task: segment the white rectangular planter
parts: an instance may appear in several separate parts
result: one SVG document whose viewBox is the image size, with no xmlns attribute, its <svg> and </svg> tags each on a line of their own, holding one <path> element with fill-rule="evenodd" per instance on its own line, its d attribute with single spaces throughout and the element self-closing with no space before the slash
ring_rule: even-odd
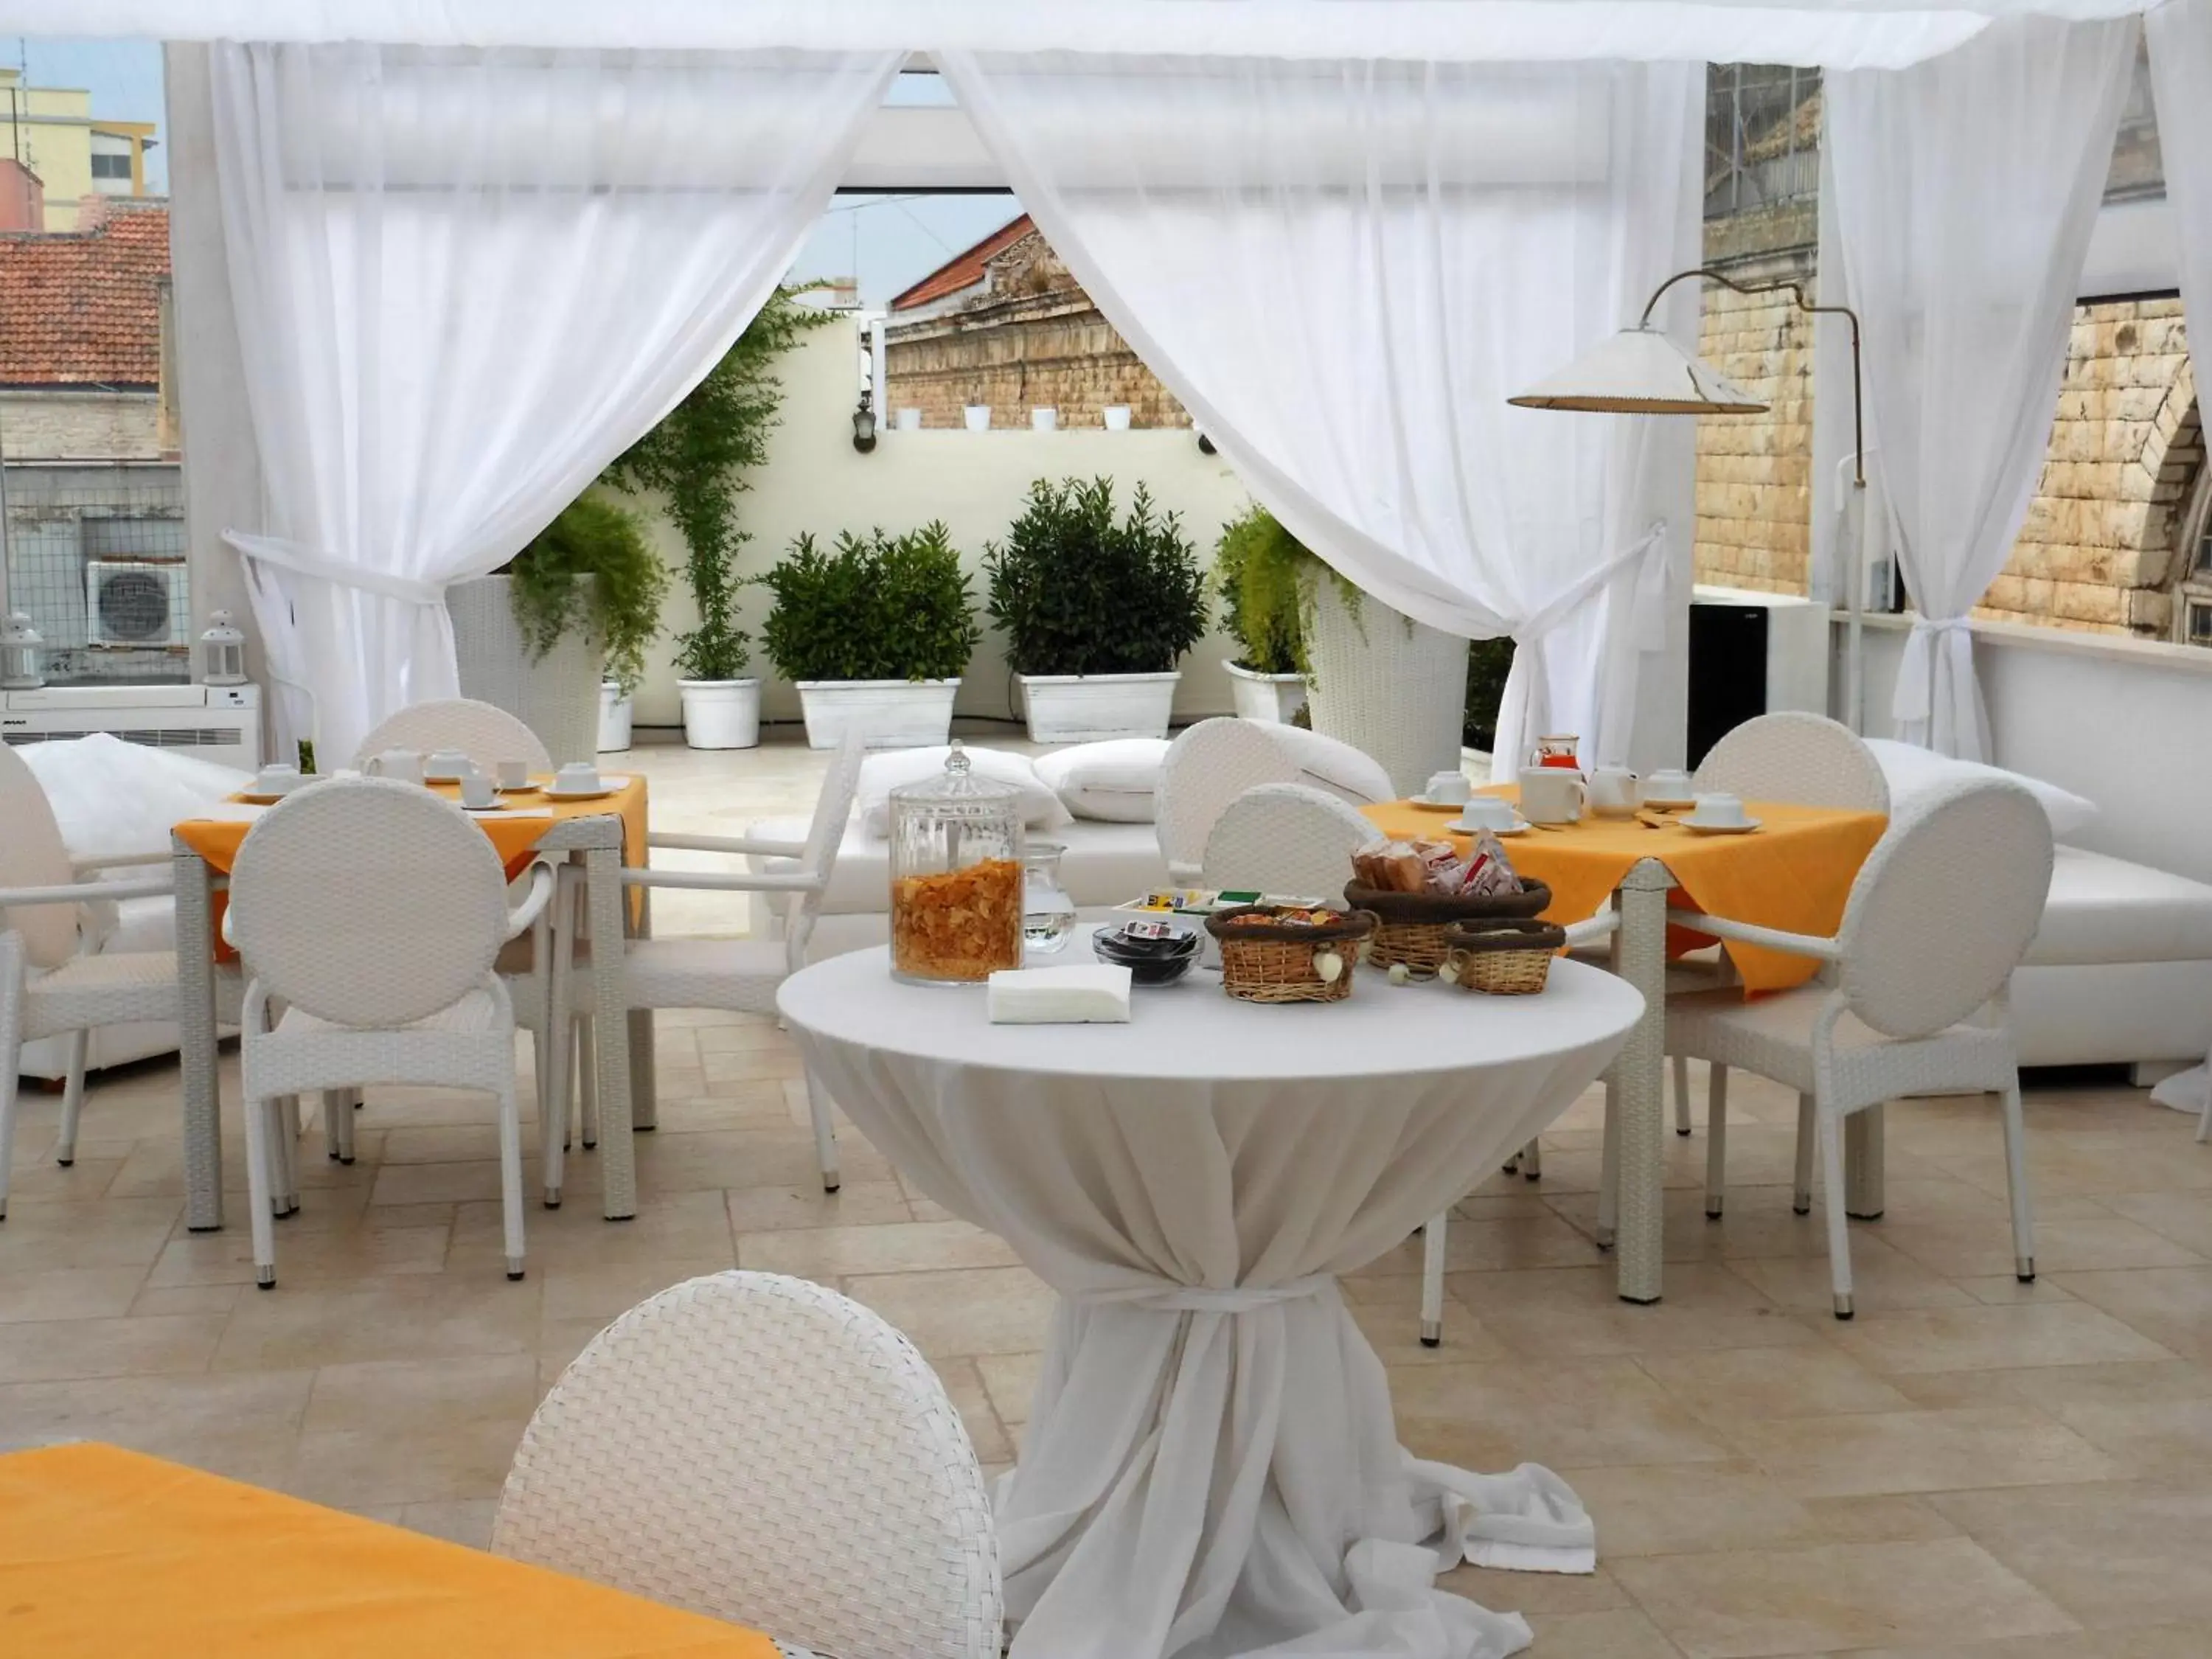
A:
<svg viewBox="0 0 2212 1659">
<path fill-rule="evenodd" d="M 1077 676 L 1020 675 L 1030 740 L 1041 743 L 1075 743 L 1126 738 L 1166 737 L 1178 672 Z"/>
<path fill-rule="evenodd" d="M 1231 661 L 1223 665 L 1231 679 L 1236 714 L 1240 718 L 1267 723 L 1290 724 L 1307 701 L 1307 689 L 1303 677 L 1297 674 L 1268 674 L 1246 669 Z"/>
<path fill-rule="evenodd" d="M 839 745 L 848 726 L 857 724 L 864 730 L 866 748 L 886 749 L 939 745 L 947 743 L 955 697 L 961 681 L 958 678 L 921 681 L 882 680 L 795 683 L 800 696 L 810 748 L 826 749 Z"/>
</svg>

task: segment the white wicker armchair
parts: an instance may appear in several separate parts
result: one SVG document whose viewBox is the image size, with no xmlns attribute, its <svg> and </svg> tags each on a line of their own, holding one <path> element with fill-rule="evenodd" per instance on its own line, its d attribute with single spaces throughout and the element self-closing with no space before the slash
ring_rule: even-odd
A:
<svg viewBox="0 0 2212 1659">
<path fill-rule="evenodd" d="M 493 965 L 503 943 L 539 923 L 556 884 L 549 866 L 534 866 L 524 903 L 509 911 L 506 874 L 490 843 L 456 805 L 405 783 L 360 778 L 331 780 L 295 793 L 263 816 L 246 836 L 234 865 L 226 927 L 250 972 L 240 1022 L 247 1163 L 257 1282 L 264 1289 L 276 1283 L 271 1199 L 288 1149 L 278 1143 L 279 1097 L 377 1084 L 438 1085 L 489 1091 L 498 1101 L 507 1269 L 510 1279 L 523 1277 L 521 1166 L 512 1002 Z M 271 999 L 284 1006 L 272 1024 Z"/>
<path fill-rule="evenodd" d="M 1711 1061 L 1714 1076 L 1708 1210 L 1717 1212 L 1724 1158 L 1728 1068 L 1751 1070 L 1810 1097 L 1820 1156 L 1836 1316 L 1847 1320 L 1853 1311 L 1840 1128 L 1847 1115 L 1912 1093 L 1984 1091 L 2000 1094 L 2018 1278 L 2034 1278 L 2031 1200 L 2025 1163 L 2016 1050 L 2006 1010 L 2005 987 L 2039 926 L 2054 858 L 2047 817 L 2032 795 L 2009 782 L 1974 781 L 1930 792 L 1896 822 L 1860 871 L 1835 939 L 1806 937 L 1698 915 L 1695 926 L 1719 936 L 1814 957 L 1832 965 L 1820 982 L 1750 1002 L 1727 988 L 1669 1000 L 1668 1048 Z M 1801 1115 L 1795 1208 L 1809 1211 L 1813 1139 Z"/>
<path fill-rule="evenodd" d="M 395 748 L 428 751 L 446 748 L 459 749 L 487 772 L 501 760 L 524 760 L 532 773 L 551 772 L 554 765 L 547 748 L 528 725 L 514 715 L 490 703 L 464 698 L 421 702 L 397 711 L 371 730 L 362 741 L 351 764 L 359 769 L 379 752 Z"/>
<path fill-rule="evenodd" d="M 1223 811 L 1206 840 L 1200 872 L 1201 884 L 1213 889 L 1253 889 L 1272 894 L 1341 900 L 1342 890 L 1352 875 L 1352 854 L 1378 834 L 1372 823 L 1346 802 L 1322 790 L 1296 783 L 1267 783 L 1246 790 Z"/>
<path fill-rule="evenodd" d="M 823 782 L 805 843 L 685 835 L 650 835 L 649 848 L 798 860 L 788 872 L 732 873 L 654 869 L 624 869 L 625 884 L 782 896 L 787 905 L 781 939 L 645 939 L 623 941 L 623 981 L 631 1009 L 709 1009 L 772 1015 L 781 981 L 806 963 L 806 951 L 848 824 L 866 747 L 857 726 L 842 742 Z M 579 940 L 574 952 L 553 951 L 549 1005 L 580 1025 L 594 1001 L 592 977 L 599 941 Z M 841 1185 L 829 1097 L 810 1069 L 805 1084 L 824 1190 L 836 1192 Z M 544 1203 L 558 1206 L 562 1177 L 565 1109 L 544 1114 Z M 550 1056 L 546 1099 L 566 1103 L 572 1043 L 565 1024 L 542 1048 Z M 516 993 L 519 1006 L 526 993 L 520 982 Z"/>
<path fill-rule="evenodd" d="M 179 1018 L 174 952 L 97 953 L 103 909 L 118 900 L 173 891 L 167 855 L 106 861 L 72 861 L 42 787 L 14 750 L 0 744 L 0 1219 L 5 1217 L 12 1161 L 20 1051 L 24 1042 L 64 1034 L 70 1039 L 61 1128 L 54 1150 L 58 1164 L 72 1164 L 84 1092 L 87 1034 L 92 1027 Z M 157 873 L 88 880 L 102 870 L 133 864 L 160 864 Z"/>
<path fill-rule="evenodd" d="M 1248 790 L 1267 783 L 1297 783 L 1302 775 L 1298 763 L 1261 723 L 1238 719 L 1218 718 L 1198 722 L 1178 734 L 1163 758 L 1156 796 L 1156 834 L 1172 881 L 1186 885 L 1198 880 L 1208 837 L 1227 807 Z"/>
<path fill-rule="evenodd" d="M 595 1338 L 555 1384 L 525 1431 L 494 1519 L 493 1551 L 764 1631 L 848 1659 L 997 1659 L 1001 1644 L 1001 1596 L 990 1507 L 972 1446 L 937 1376 L 902 1335 L 861 1305 L 813 1283 L 775 1275 L 732 1270 L 677 1285 L 630 1310 Z"/>
</svg>

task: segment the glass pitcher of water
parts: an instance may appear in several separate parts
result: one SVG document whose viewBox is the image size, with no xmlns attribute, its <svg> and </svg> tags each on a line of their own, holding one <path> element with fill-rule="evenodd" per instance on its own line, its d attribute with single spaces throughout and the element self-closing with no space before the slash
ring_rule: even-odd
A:
<svg viewBox="0 0 2212 1659">
<path fill-rule="evenodd" d="M 1077 907 L 1061 884 L 1059 867 L 1066 848 L 1057 843 L 1030 843 L 1023 849 L 1023 937 L 1029 953 L 1053 953 L 1065 947 L 1077 924 Z"/>
</svg>

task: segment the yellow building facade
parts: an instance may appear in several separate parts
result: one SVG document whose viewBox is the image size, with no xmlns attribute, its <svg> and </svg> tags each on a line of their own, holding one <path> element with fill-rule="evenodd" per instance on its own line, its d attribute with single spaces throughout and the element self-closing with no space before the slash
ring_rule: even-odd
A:
<svg viewBox="0 0 2212 1659">
<path fill-rule="evenodd" d="M 44 192 L 44 228 L 51 232 L 77 229 L 80 198 L 88 195 L 146 196 L 146 152 L 155 141 L 154 123 L 112 120 L 91 115 L 88 90 L 27 86 L 19 70 L 0 69 L 0 158 L 13 159 L 38 178 Z"/>
</svg>

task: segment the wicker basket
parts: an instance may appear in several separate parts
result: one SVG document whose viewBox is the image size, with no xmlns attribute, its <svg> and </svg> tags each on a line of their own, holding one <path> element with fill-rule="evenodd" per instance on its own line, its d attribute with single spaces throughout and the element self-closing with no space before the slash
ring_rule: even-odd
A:
<svg viewBox="0 0 2212 1659">
<path fill-rule="evenodd" d="M 1273 1003 L 1340 1000 L 1350 994 L 1361 943 L 1373 933 L 1376 920 L 1371 914 L 1352 913 L 1339 923 L 1293 929 L 1262 925 L 1260 919 L 1279 914 L 1280 906 L 1237 908 L 1208 917 L 1206 926 L 1220 946 L 1224 988 L 1231 996 L 1247 1000 Z M 1340 965 L 1333 977 L 1325 977 L 1315 961 L 1323 952 L 1334 953 Z"/>
<path fill-rule="evenodd" d="M 1444 976 L 1471 991 L 1496 995 L 1534 994 L 1544 989 L 1552 960 L 1567 943 L 1564 928 L 1531 919 L 1498 919 L 1452 927 Z"/>
<path fill-rule="evenodd" d="M 1453 926 L 1498 919 L 1534 917 L 1552 904 L 1552 890 L 1542 882 L 1530 879 L 1518 893 L 1465 897 L 1389 891 L 1352 883 L 1344 889 L 1344 898 L 1356 910 L 1373 912 L 1378 921 L 1367 951 L 1368 960 L 1384 969 L 1402 964 L 1413 979 L 1433 978 L 1444 962 L 1450 948 L 1449 933 Z"/>
</svg>

